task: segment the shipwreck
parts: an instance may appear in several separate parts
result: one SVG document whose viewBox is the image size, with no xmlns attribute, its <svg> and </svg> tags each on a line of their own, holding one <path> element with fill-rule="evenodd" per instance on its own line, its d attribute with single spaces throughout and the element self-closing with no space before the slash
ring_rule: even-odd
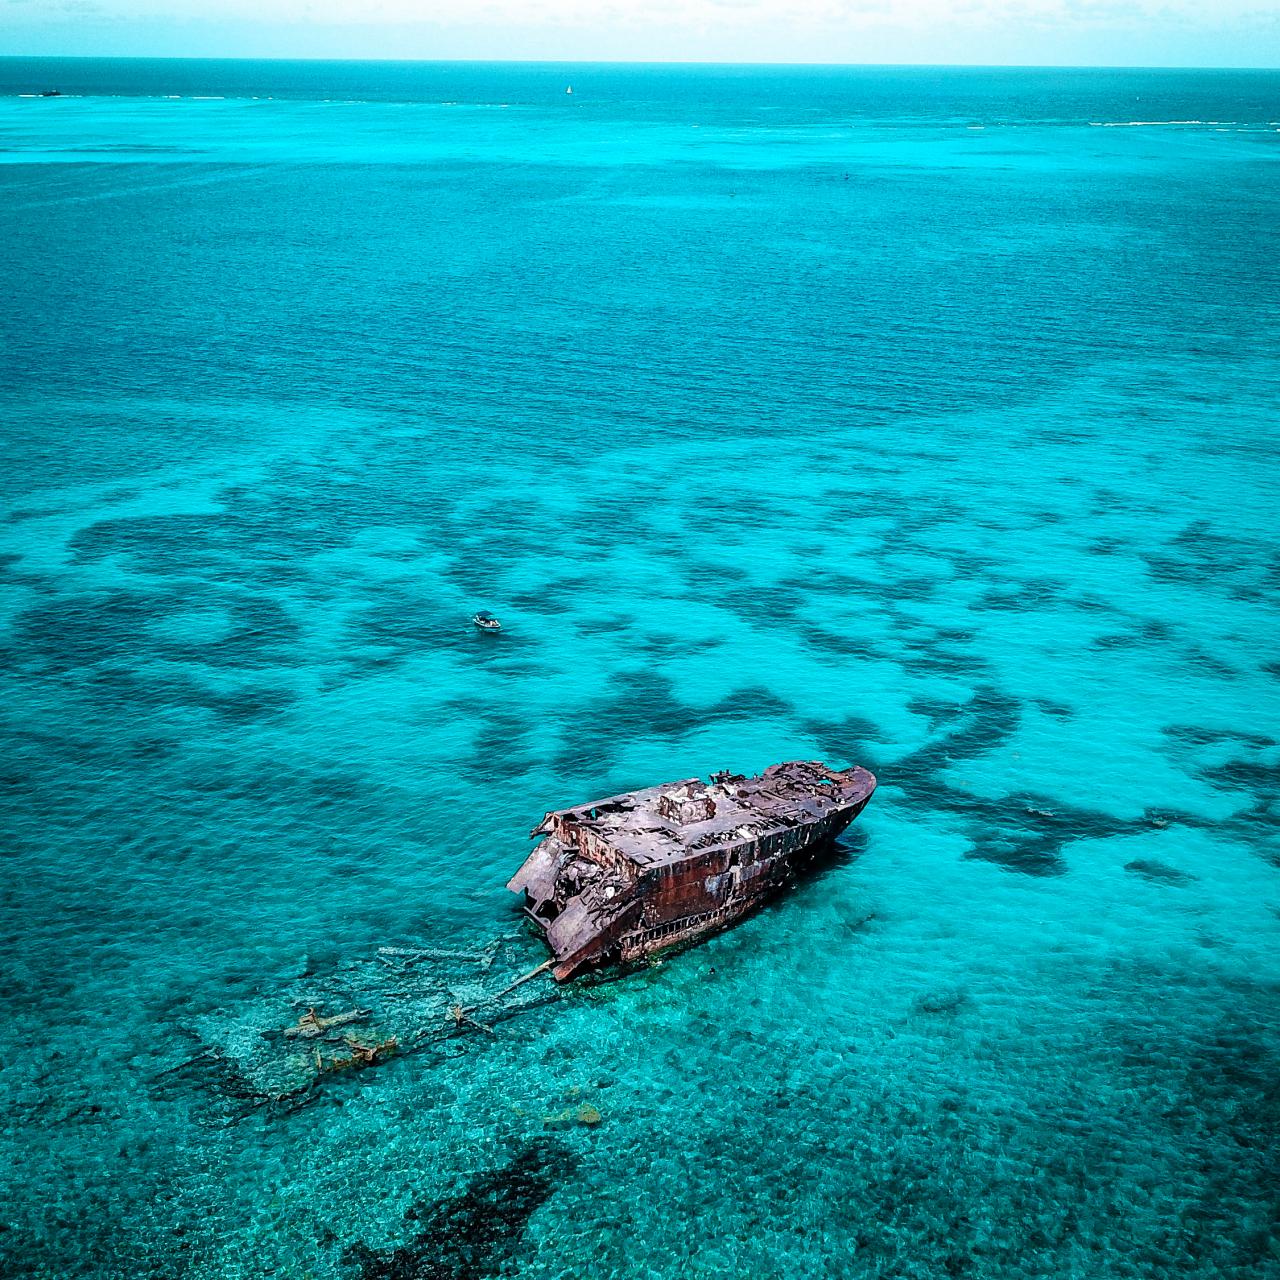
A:
<svg viewBox="0 0 1280 1280">
<path fill-rule="evenodd" d="M 833 770 L 818 762 L 798 761 L 775 764 L 756 777 L 727 773 L 670 783 L 547 813 L 530 835 L 542 838 L 507 887 L 524 896 L 524 910 L 543 931 L 555 958 L 547 963 L 556 979 L 563 982 L 589 969 L 643 959 L 660 950 L 689 943 L 729 926 L 790 884 L 798 872 L 847 828 L 869 802 L 877 781 L 865 768 Z"/>
</svg>

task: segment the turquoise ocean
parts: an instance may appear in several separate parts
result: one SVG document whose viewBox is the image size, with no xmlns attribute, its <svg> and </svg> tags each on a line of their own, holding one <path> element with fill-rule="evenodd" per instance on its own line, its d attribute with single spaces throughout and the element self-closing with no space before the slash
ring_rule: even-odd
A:
<svg viewBox="0 0 1280 1280">
<path fill-rule="evenodd" d="M 0 910 L 0 1270 L 5 1276 L 337 1279 L 947 1277 L 1275 1277 L 1280 1274 L 1280 73 L 6 60 L 0 61 L 0 715 L 3 721 Z M 546 956 L 504 889 L 543 811 L 642 785 L 791 758 L 870 766 L 881 788 L 833 856 L 783 900 L 707 944 L 611 982 L 494 992 Z M 282 1034 L 310 1009 L 358 1018 L 315 1043 Z M 343 1037 L 401 1051 L 363 1068 Z M 503 618 L 501 637 L 470 626 L 479 607 Z"/>
</svg>

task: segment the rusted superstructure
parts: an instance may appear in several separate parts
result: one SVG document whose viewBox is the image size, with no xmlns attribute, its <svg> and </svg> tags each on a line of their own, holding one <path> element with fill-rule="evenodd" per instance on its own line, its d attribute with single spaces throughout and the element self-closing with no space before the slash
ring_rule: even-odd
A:
<svg viewBox="0 0 1280 1280">
<path fill-rule="evenodd" d="M 724 773 L 657 786 L 546 814 L 530 835 L 543 837 L 507 887 L 524 895 L 525 910 L 544 931 L 555 958 L 553 974 L 561 982 L 590 968 L 640 959 L 666 947 L 693 940 L 729 925 L 791 882 L 797 870 L 844 830 L 868 803 L 877 781 L 866 769 L 831 770 L 819 762 L 798 761 L 772 765 L 756 778 Z"/>
</svg>

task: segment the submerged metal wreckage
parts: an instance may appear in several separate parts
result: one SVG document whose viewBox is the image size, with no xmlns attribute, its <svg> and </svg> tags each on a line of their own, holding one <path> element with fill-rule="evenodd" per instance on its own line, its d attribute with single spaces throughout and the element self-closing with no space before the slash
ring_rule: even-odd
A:
<svg viewBox="0 0 1280 1280">
<path fill-rule="evenodd" d="M 154 1080 L 162 1093 L 202 1083 L 215 1103 L 214 1123 L 234 1123 L 264 1106 L 289 1113 L 318 1099 L 323 1082 L 425 1050 L 454 1057 L 450 1042 L 493 1043 L 495 1024 L 553 1003 L 568 991 L 530 981 L 548 971 L 561 982 L 591 968 L 639 959 L 725 928 L 790 883 L 798 871 L 843 832 L 869 801 L 877 782 L 866 769 L 832 770 L 815 761 L 773 765 L 755 778 L 726 773 L 671 783 L 547 814 L 531 834 L 544 837 L 507 887 L 524 895 L 525 910 L 544 931 L 554 956 L 529 969 L 528 940 L 514 934 L 468 950 L 388 946 L 366 959 L 312 963 L 282 990 L 264 994 L 236 1009 L 202 1015 L 186 1028 L 186 1055 L 159 1071 Z M 573 1113 L 579 1123 L 595 1124 L 599 1114 L 589 1107 Z"/>
<path fill-rule="evenodd" d="M 543 929 L 553 953 L 552 974 L 561 982 L 591 968 L 640 959 L 664 948 L 695 940 L 729 925 L 793 881 L 796 871 L 839 836 L 867 804 L 877 784 L 873 774 L 860 767 L 833 771 L 819 762 L 796 761 L 773 765 L 755 778 L 723 772 L 712 776 L 709 784 L 692 778 L 545 814 L 530 836 L 544 836 L 507 887 L 524 895 L 525 912 Z"/>
<path fill-rule="evenodd" d="M 154 1077 L 159 1094 L 181 1096 L 196 1086 L 209 1104 L 205 1119 L 218 1126 L 237 1123 L 261 1108 L 288 1114 L 319 1100 L 325 1085 L 418 1052 L 447 1058 L 496 1040 L 496 1025 L 554 1003 L 565 992 L 551 984 L 534 984 L 528 980 L 546 970 L 545 963 L 531 970 L 528 940 L 514 934 L 468 950 L 384 945 L 374 955 L 316 965 L 284 987 L 218 1012 L 208 1012 L 187 1025 L 168 1055 L 176 1059 Z"/>
</svg>

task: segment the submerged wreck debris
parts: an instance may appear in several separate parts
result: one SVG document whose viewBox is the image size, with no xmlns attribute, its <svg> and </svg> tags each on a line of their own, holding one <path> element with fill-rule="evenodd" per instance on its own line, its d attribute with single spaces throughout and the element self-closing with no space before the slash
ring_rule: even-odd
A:
<svg viewBox="0 0 1280 1280">
<path fill-rule="evenodd" d="M 300 1017 L 297 1024 L 284 1030 L 283 1035 L 289 1038 L 317 1038 L 329 1030 L 361 1021 L 369 1016 L 369 1010 L 356 1009 L 329 1017 L 320 1017 L 314 1007 L 309 1007 L 306 1013 Z"/>
<path fill-rule="evenodd" d="M 546 815 L 533 834 L 545 836 L 509 886 L 526 894 L 526 909 L 550 940 L 554 957 L 531 966 L 530 941 L 523 933 L 456 948 L 385 946 L 364 959 L 326 964 L 323 975 L 308 969 L 283 991 L 220 1016 L 208 1014 L 191 1026 L 187 1056 L 155 1078 L 165 1092 L 183 1089 L 222 1100 L 218 1123 L 233 1123 L 261 1108 L 284 1113 L 309 1105 L 332 1078 L 426 1050 L 455 1056 L 497 1039 L 496 1024 L 547 1005 L 564 995 L 557 983 L 533 981 L 549 973 L 561 981 L 591 967 L 639 958 L 725 927 L 792 882 L 797 872 L 849 825 L 870 799 L 876 780 L 865 769 L 831 770 L 813 761 L 775 765 L 755 779 L 727 773 L 654 788 Z"/>
<path fill-rule="evenodd" d="M 499 994 L 504 996 L 517 987 L 547 971 L 554 967 L 556 961 L 552 959 L 544 962 L 529 972 L 520 976 Z"/>
<path fill-rule="evenodd" d="M 544 1116 L 543 1125 L 549 1128 L 565 1128 L 579 1126 L 592 1128 L 602 1123 L 603 1117 L 598 1108 L 589 1103 L 583 1103 L 577 1106 L 568 1108 L 560 1112 Z"/>
<path fill-rule="evenodd" d="M 378 949 L 378 955 L 388 964 L 401 967 L 424 961 L 458 961 L 475 963 L 485 970 L 490 968 L 505 939 L 499 937 L 481 949 L 473 951 L 432 948 L 412 948 L 384 946 Z"/>
<path fill-rule="evenodd" d="M 470 1017 L 471 1010 L 455 1004 L 449 1008 L 449 1015 L 453 1021 L 455 1028 L 459 1030 L 464 1030 L 469 1027 L 485 1032 L 491 1035 L 497 1035 L 491 1025 L 480 1022 Z"/>
<path fill-rule="evenodd" d="M 496 1035 L 494 1024 L 548 1005 L 563 995 L 553 982 L 524 985 L 547 966 L 530 971 L 530 939 L 506 936 L 471 949 L 384 947 L 370 956 L 336 965 L 322 977 L 304 976 L 280 992 L 218 1017 L 206 1016 L 187 1029 L 191 1036 L 182 1059 L 153 1078 L 163 1096 L 195 1095 L 206 1100 L 210 1121 L 219 1125 L 237 1122 L 261 1108 L 281 1115 L 304 1107 L 321 1096 L 323 1088 L 349 1073 L 382 1066 L 392 1059 L 419 1052 L 466 1053 Z M 283 1025 L 282 1009 L 303 1010 L 292 1025 Z"/>
<path fill-rule="evenodd" d="M 331 1058 L 326 1063 L 318 1047 L 315 1051 L 315 1068 L 318 1075 L 330 1072 L 361 1068 L 374 1065 L 395 1053 L 399 1047 L 397 1038 L 393 1036 L 381 1042 L 366 1045 L 350 1036 L 344 1036 L 343 1041 L 352 1051 L 351 1056 L 340 1058 Z"/>
<path fill-rule="evenodd" d="M 521 1147 L 506 1166 L 475 1176 L 461 1193 L 432 1203 L 415 1204 L 405 1213 L 405 1221 L 415 1227 L 408 1241 L 390 1249 L 374 1249 L 363 1243 L 351 1244 L 342 1255 L 347 1263 L 358 1267 L 359 1280 L 476 1280 L 501 1274 L 523 1240 L 530 1217 L 559 1189 L 567 1184 L 578 1164 L 573 1153 L 563 1144 L 544 1138 Z"/>
<path fill-rule="evenodd" d="M 561 982 L 589 969 L 644 958 L 661 949 L 698 940 L 733 923 L 792 882 L 797 872 L 842 833 L 868 803 L 877 783 L 866 769 L 831 770 L 821 763 L 796 761 L 773 765 L 753 779 L 725 772 L 713 775 L 709 784 L 693 778 L 547 813 L 530 835 L 543 837 L 507 887 L 524 895 L 524 910 L 544 931 L 555 958 L 552 973 Z"/>
</svg>

